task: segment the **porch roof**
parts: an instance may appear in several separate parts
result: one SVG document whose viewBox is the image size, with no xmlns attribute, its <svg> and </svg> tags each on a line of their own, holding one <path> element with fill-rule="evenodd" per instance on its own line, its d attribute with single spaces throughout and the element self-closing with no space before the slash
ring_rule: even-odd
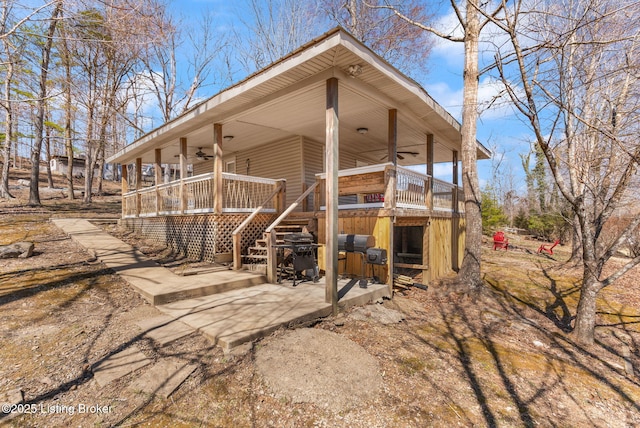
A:
<svg viewBox="0 0 640 428">
<path fill-rule="evenodd" d="M 434 134 L 434 162 L 451 162 L 451 150 L 461 151 L 460 123 L 435 101 L 414 81 L 405 76 L 343 29 L 337 27 L 303 46 L 276 62 L 195 106 L 190 110 L 150 132 L 106 160 L 111 163 L 133 163 L 136 158 L 142 158 L 143 163 L 154 163 L 154 149 L 161 149 L 163 163 L 178 163 L 174 158 L 179 152 L 179 138 L 187 138 L 189 162 L 199 148 L 210 154 L 213 146 L 213 123 L 222 124 L 223 135 L 233 136 L 233 140 L 222 143 L 226 155 L 266 143 L 300 135 L 322 144 L 325 140 L 325 81 L 333 76 L 339 79 L 340 150 L 358 154 L 360 158 L 376 163 L 387 158 L 388 109 L 398 109 L 398 152 L 405 152 L 399 161 L 401 165 L 426 164 L 426 134 Z M 478 141 L 477 159 L 487 159 L 492 155 L 490 151 Z M 367 128 L 367 134 L 358 133 L 358 128 Z"/>
</svg>

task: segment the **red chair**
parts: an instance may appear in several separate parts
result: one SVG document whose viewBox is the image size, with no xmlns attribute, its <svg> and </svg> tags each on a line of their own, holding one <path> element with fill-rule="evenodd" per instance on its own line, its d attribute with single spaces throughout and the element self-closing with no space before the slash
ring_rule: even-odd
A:
<svg viewBox="0 0 640 428">
<path fill-rule="evenodd" d="M 549 254 L 549 255 L 553 255 L 553 248 L 557 246 L 560 242 L 561 241 L 557 238 L 553 244 L 544 244 L 539 247 L 538 252 L 538 253 L 542 253 L 543 251 Z"/>
<path fill-rule="evenodd" d="M 505 236 L 503 231 L 499 231 L 493 234 L 493 243 L 494 243 L 493 247 L 494 251 L 499 248 L 504 248 L 506 252 L 508 248 L 508 240 Z"/>
</svg>

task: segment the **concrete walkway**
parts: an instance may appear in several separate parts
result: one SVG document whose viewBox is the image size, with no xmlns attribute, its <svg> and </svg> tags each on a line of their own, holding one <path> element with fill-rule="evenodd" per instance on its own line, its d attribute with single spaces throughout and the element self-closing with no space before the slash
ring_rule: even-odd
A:
<svg viewBox="0 0 640 428">
<path fill-rule="evenodd" d="M 294 287 L 289 285 L 267 284 L 263 275 L 245 271 L 224 271 L 188 276 L 180 276 L 150 260 L 127 244 L 110 235 L 84 219 L 52 219 L 53 223 L 122 277 L 145 298 L 162 312 L 192 328 L 201 332 L 223 348 L 227 350 L 270 333 L 278 328 L 330 315 L 332 311 L 331 304 L 325 303 L 325 293 L 324 280 L 314 284 L 305 282 Z M 352 281 L 343 280 L 339 283 L 340 307 L 366 304 L 389 295 L 389 287 L 383 284 L 371 284 L 366 288 L 360 288 Z"/>
</svg>

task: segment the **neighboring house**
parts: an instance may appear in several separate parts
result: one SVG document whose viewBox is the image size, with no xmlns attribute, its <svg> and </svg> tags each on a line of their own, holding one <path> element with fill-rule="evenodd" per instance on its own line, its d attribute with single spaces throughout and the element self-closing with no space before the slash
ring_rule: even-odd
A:
<svg viewBox="0 0 640 428">
<path fill-rule="evenodd" d="M 66 175 L 68 170 L 68 157 L 56 155 L 51 157 L 50 164 L 51 172 L 55 174 Z M 84 177 L 85 167 L 85 158 L 74 158 L 73 161 L 72 173 L 74 177 Z M 95 174 L 98 174 L 99 170 L 95 169 Z"/>
<path fill-rule="evenodd" d="M 68 170 L 68 156 L 52 156 L 50 160 L 50 168 L 52 173 L 63 175 L 66 175 Z M 82 177 L 84 174 L 85 160 L 82 158 L 73 158 L 73 177 Z"/>
<path fill-rule="evenodd" d="M 388 250 L 388 264 L 374 267 L 374 275 L 391 285 L 393 271 L 399 267 L 423 270 L 423 282 L 434 280 L 456 269 L 464 250 L 464 206 L 457 180 L 461 143 L 460 124 L 421 88 L 341 28 L 336 28 L 159 127 L 108 159 L 108 163 L 135 164 L 137 190 L 123 185 L 123 225 L 163 241 L 193 256 L 212 260 L 221 255 L 233 253 L 236 268 L 267 258 L 269 279 L 274 280 L 276 258 L 272 243 L 276 241 L 274 220 L 287 208 L 285 223 L 296 220 L 317 234 L 319 266 L 332 274 L 326 277 L 332 281 L 337 269 L 358 273 L 361 266 L 357 260 L 336 261 L 338 233 L 373 235 L 376 247 Z M 142 189 L 142 164 L 155 164 L 155 183 L 163 183 L 160 165 L 177 162 L 185 173 L 182 179 Z M 432 178 L 434 163 L 450 163 L 455 182 L 448 183 Z M 477 159 L 489 159 L 491 152 L 478 142 Z M 426 165 L 426 175 L 407 168 L 416 165 Z M 192 167 L 193 177 L 186 176 Z"/>
</svg>

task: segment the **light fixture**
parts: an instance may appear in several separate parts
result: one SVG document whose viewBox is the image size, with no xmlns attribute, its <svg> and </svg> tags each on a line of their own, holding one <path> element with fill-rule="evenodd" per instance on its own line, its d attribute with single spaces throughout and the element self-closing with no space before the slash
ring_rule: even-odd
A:
<svg viewBox="0 0 640 428">
<path fill-rule="evenodd" d="M 354 78 L 358 76 L 362 73 L 362 66 L 358 64 L 353 64 L 355 65 L 350 65 L 347 70 L 347 72 L 350 76 L 350 77 Z"/>
<path fill-rule="evenodd" d="M 223 136 L 223 140 L 227 142 L 231 141 L 232 139 L 233 141 L 234 136 L 232 135 L 225 135 L 227 136 Z"/>
<path fill-rule="evenodd" d="M 368 133 L 368 128 L 364 127 L 359 127 L 361 128 L 357 128 L 357 132 L 363 135 Z"/>
</svg>

